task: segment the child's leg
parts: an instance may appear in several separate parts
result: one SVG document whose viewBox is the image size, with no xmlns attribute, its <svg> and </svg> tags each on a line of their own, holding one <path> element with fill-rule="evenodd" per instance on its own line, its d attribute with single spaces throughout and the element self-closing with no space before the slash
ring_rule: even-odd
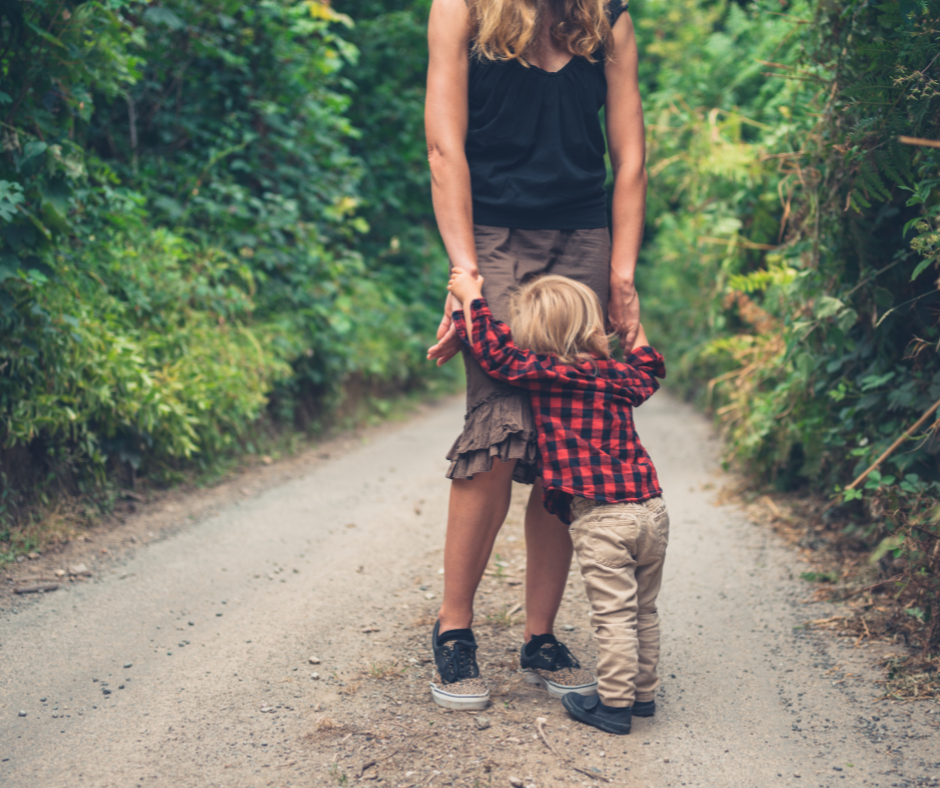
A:
<svg viewBox="0 0 940 788">
<path fill-rule="evenodd" d="M 638 671 L 636 679 L 636 702 L 651 702 L 659 685 L 657 670 L 660 653 L 660 625 L 656 602 L 661 587 L 664 561 L 669 531 L 669 517 L 661 497 L 645 503 L 650 515 L 646 519 L 647 531 L 641 540 L 642 548 L 637 558 L 639 566 L 636 571 L 638 609 L 637 620 L 638 652 Z"/>
<path fill-rule="evenodd" d="M 646 514 L 642 506 L 635 504 L 596 505 L 572 524 L 571 531 L 588 597 L 592 607 L 592 623 L 599 652 L 597 666 L 598 694 L 605 706 L 619 708 L 631 707 L 634 703 L 635 681 L 638 671 L 638 653 L 637 620 L 638 608 L 635 553 L 641 526 L 640 519 Z"/>
</svg>

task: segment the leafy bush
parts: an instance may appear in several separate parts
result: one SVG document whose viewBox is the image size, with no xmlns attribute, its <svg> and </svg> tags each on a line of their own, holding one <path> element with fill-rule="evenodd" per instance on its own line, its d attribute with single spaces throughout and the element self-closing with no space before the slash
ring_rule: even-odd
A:
<svg viewBox="0 0 940 788">
<path fill-rule="evenodd" d="M 877 6 L 859 0 L 740 4 L 647 2 L 638 18 L 649 124 L 651 202 L 640 280 L 646 317 L 666 348 L 681 388 L 713 407 L 727 434 L 729 455 L 762 479 L 782 488 L 838 492 L 873 463 L 940 396 L 940 331 L 936 323 L 940 150 L 905 138 L 940 139 L 940 21 L 934 4 L 888 2 Z M 896 532 L 877 502 L 886 496 L 895 502 L 893 524 L 920 522 L 939 479 L 937 421 L 886 459 L 875 487 L 860 494 L 867 502 L 876 541 Z M 905 548 L 921 558 L 909 560 L 905 583 L 912 584 L 919 569 L 935 564 L 937 528 L 906 532 Z M 936 588 L 924 592 L 929 599 L 915 604 L 925 617 L 924 648 L 935 648 L 940 630 L 932 623 L 940 612 Z M 932 492 L 917 497 L 904 484 Z"/>
<path fill-rule="evenodd" d="M 420 121 L 420 47 L 405 72 L 356 89 L 345 75 L 358 61 L 352 20 L 318 0 L 270 0 L 248 5 L 230 0 L 164 2 L 13 0 L 0 8 L 0 378 L 2 518 L 15 520 L 37 500 L 58 490 L 91 489 L 112 474 L 160 478 L 192 463 L 207 466 L 237 449 L 247 432 L 264 414 L 305 427 L 324 424 L 347 388 L 382 394 L 421 385 L 429 371 L 423 352 L 436 320 L 446 270 L 430 217 L 422 172 L 410 161 L 410 200 L 391 200 L 401 165 L 400 138 L 386 136 L 379 145 L 356 147 L 357 137 L 387 127 L 388 115 L 351 112 L 353 95 L 372 109 L 395 103 L 409 135 Z M 398 11 L 404 36 L 413 35 L 419 17 Z M 397 95 L 391 85 L 407 77 L 414 84 Z"/>
</svg>

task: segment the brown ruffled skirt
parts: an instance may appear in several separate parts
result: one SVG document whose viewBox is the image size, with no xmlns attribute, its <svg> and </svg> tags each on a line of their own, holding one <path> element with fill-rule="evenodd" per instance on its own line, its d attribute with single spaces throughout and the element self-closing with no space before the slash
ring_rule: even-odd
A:
<svg viewBox="0 0 940 788">
<path fill-rule="evenodd" d="M 577 280 L 592 288 L 597 294 L 606 313 L 608 299 L 611 244 L 608 228 L 569 230 L 525 230 L 475 225 L 474 232 L 480 272 L 484 278 L 483 294 L 496 318 L 508 323 L 510 299 L 514 290 L 531 277 L 551 273 Z M 452 462 L 446 476 L 451 479 L 468 479 L 479 473 L 491 470 L 494 456 L 503 462 L 517 460 L 513 480 L 531 484 L 537 477 L 538 453 L 535 424 L 528 395 L 525 391 L 491 378 L 464 348 L 463 354 L 467 380 L 467 413 L 463 430 L 446 457 Z"/>
</svg>

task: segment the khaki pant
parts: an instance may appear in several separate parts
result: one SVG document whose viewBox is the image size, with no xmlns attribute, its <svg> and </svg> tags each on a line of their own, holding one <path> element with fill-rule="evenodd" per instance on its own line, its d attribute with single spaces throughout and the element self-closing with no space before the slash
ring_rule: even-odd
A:
<svg viewBox="0 0 940 788">
<path fill-rule="evenodd" d="M 659 624 L 656 601 L 661 586 L 663 566 L 669 531 L 669 519 L 665 504 L 660 497 L 640 503 L 611 504 L 575 497 L 572 506 L 573 524 L 569 527 L 592 611 L 592 622 L 599 651 L 597 669 L 600 699 L 610 707 L 627 707 L 638 701 L 651 701 L 659 684 L 657 672 L 660 649 Z"/>
</svg>

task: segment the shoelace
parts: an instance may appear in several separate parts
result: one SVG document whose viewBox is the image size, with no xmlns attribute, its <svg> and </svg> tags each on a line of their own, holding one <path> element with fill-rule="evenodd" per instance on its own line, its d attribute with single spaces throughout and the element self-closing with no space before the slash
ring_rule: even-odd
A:
<svg viewBox="0 0 940 788">
<path fill-rule="evenodd" d="M 555 641 L 557 643 L 543 645 L 540 650 L 540 656 L 542 656 L 550 662 L 550 666 L 549 670 L 555 671 L 561 668 L 578 669 L 581 667 L 578 661 L 563 643 Z"/>
<path fill-rule="evenodd" d="M 477 649 L 477 645 L 469 641 L 456 640 L 445 643 L 445 651 L 446 657 L 442 665 L 438 666 L 441 677 L 445 682 L 452 683 L 467 678 L 474 678 L 480 675 L 474 661 L 474 654 Z M 447 646 L 451 647 L 448 652 Z"/>
</svg>

